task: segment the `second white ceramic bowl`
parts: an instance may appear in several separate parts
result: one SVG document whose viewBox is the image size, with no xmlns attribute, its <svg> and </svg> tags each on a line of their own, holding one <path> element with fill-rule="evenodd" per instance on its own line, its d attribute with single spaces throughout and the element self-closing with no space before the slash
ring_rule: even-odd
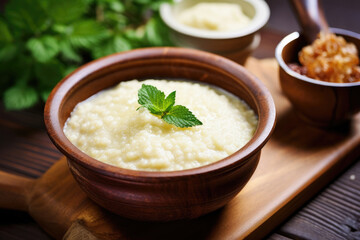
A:
<svg viewBox="0 0 360 240">
<path fill-rule="evenodd" d="M 260 35 L 258 32 L 268 21 L 270 14 L 270 9 L 264 0 L 225 0 L 220 2 L 222 2 L 239 4 L 244 12 L 251 20 L 250 24 L 237 30 L 231 31 L 214 31 L 198 29 L 187 26 L 181 23 L 177 19 L 177 17 L 180 12 L 201 2 L 219 2 L 215 0 L 179 0 L 172 4 L 163 4 L 160 9 L 160 13 L 163 20 L 170 29 L 171 38 L 177 46 L 198 49 L 221 55 L 231 59 L 241 64 L 244 64 L 248 56 L 257 48 L 260 43 Z"/>
</svg>

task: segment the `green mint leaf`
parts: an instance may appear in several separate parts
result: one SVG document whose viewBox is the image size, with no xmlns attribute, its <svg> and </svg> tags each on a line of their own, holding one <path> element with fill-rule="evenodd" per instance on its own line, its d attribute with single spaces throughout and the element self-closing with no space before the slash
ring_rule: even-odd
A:
<svg viewBox="0 0 360 240">
<path fill-rule="evenodd" d="M 59 44 L 56 38 L 52 36 L 44 36 L 40 38 L 32 38 L 27 42 L 26 46 L 28 50 L 32 53 L 32 55 L 37 61 L 42 62 L 46 62 L 55 57 L 59 52 L 60 51 Z"/>
<path fill-rule="evenodd" d="M 109 55 L 115 53 L 130 50 L 132 47 L 128 40 L 120 35 L 116 35 L 112 37 L 103 41 L 98 45 L 93 48 L 92 53 L 93 58 L 97 59 L 98 58 Z"/>
<path fill-rule="evenodd" d="M 190 127 L 198 125 L 202 125 L 202 122 L 196 118 L 192 112 L 187 108 L 183 106 L 179 105 L 174 106 L 175 103 L 176 91 L 174 91 L 165 98 L 165 94 L 154 86 L 143 84 L 138 93 L 138 102 L 141 106 L 137 110 L 142 107 L 147 108 L 152 114 L 160 116 L 165 122 L 169 123 L 181 128 Z"/>
<path fill-rule="evenodd" d="M 82 15 L 86 12 L 89 4 L 86 2 L 82 0 L 47 0 L 47 8 L 46 10 L 49 16 L 57 23 L 67 23 L 80 19 Z"/>
<path fill-rule="evenodd" d="M 164 101 L 163 106 L 163 111 L 168 112 L 169 112 L 172 107 L 173 107 L 175 103 L 176 91 L 174 91 L 168 95 Z"/>
<path fill-rule="evenodd" d="M 7 25 L 4 21 L 0 19 L 0 42 L 10 43 L 13 39 L 12 35 L 9 30 Z"/>
<path fill-rule="evenodd" d="M 4 96 L 4 104 L 6 109 L 11 110 L 17 110 L 30 107 L 35 105 L 38 102 L 39 98 L 37 93 L 35 89 L 31 87 L 27 86 L 13 86 L 5 91 Z"/>
<path fill-rule="evenodd" d="M 30 56 L 22 55 L 24 54 L 20 54 L 10 61 L 2 62 L 1 61 L 0 74 L 3 74 L 5 71 L 5 75 L 10 76 L 12 84 L 8 87 L 11 87 L 11 85 L 24 86 L 28 84 L 32 84 L 32 80 L 34 76 L 34 61 Z M 21 71 L 18 70 L 21 69 Z"/>
<path fill-rule="evenodd" d="M 134 0 L 134 2 L 141 4 L 147 4 L 151 3 L 152 0 Z"/>
<path fill-rule="evenodd" d="M 55 59 L 52 59 L 51 61 L 44 63 L 36 63 L 34 67 L 38 88 L 41 90 L 45 90 L 52 89 L 65 75 L 65 68 L 63 64 L 59 61 Z"/>
<path fill-rule="evenodd" d="M 75 68 L 95 58 L 123 51 L 143 47 L 172 45 L 169 38 L 168 29 L 159 16 L 159 5 L 164 2 L 170 2 L 174 0 L 126 0 L 122 1 L 116 0 L 8 0 L 0 17 L 0 73 L 1 77 L 0 84 L 0 95 L 5 105 L 4 92 L 16 86 L 23 88 L 27 86 L 35 90 L 38 100 L 45 100 L 50 90 L 60 78 L 60 75 L 64 76 Z M 171 93 L 160 105 L 150 106 L 153 112 L 164 114 L 172 109 L 175 94 Z M 13 106 L 11 99 L 7 93 L 7 106 Z M 16 104 L 24 109 L 32 104 Z"/>
<path fill-rule="evenodd" d="M 111 1 L 113 2 L 109 2 L 109 8 L 114 11 L 120 13 L 124 12 L 125 10 L 125 8 L 124 3 L 123 3 L 119 1 Z"/>
<path fill-rule="evenodd" d="M 18 51 L 18 46 L 13 44 L 5 44 L 2 46 L 0 46 L 0 63 L 2 62 L 6 62 L 14 59 Z"/>
<path fill-rule="evenodd" d="M 72 44 L 74 47 L 78 47 L 90 49 L 98 44 L 104 39 L 108 36 L 109 32 L 106 28 L 95 20 L 93 19 L 88 19 L 86 20 L 78 21 L 71 25 L 71 30 L 69 34 L 69 39 Z"/>
<path fill-rule="evenodd" d="M 149 46 L 169 46 L 173 45 L 171 41 L 168 33 L 168 29 L 159 16 L 154 16 L 146 23 L 145 28 L 145 32 L 144 36 L 145 40 Z"/>
<path fill-rule="evenodd" d="M 60 53 L 63 58 L 68 61 L 77 63 L 81 63 L 82 59 L 82 57 L 79 53 L 72 45 L 68 39 L 62 39 L 59 43 L 60 49 Z"/>
<path fill-rule="evenodd" d="M 160 115 L 164 112 L 163 105 L 163 104 L 165 100 L 165 94 L 161 91 L 156 88 L 156 87 L 149 85 L 143 84 L 141 88 L 138 92 L 138 103 L 146 108 L 152 113 L 156 115 Z"/>
<path fill-rule="evenodd" d="M 168 113 L 162 117 L 163 120 L 170 124 L 172 124 L 178 127 L 183 128 L 190 127 L 198 125 L 202 125 L 202 122 L 198 120 L 190 110 L 185 107 L 181 105 L 177 105 L 173 107 L 172 107 Z"/>
<path fill-rule="evenodd" d="M 10 29 L 19 36 L 26 34 L 32 33 L 37 34 L 41 32 L 47 28 L 49 24 L 47 14 L 40 1 L 38 0 L 11 0 L 6 4 L 5 11 L 4 15 L 9 24 L 9 29 Z"/>
</svg>

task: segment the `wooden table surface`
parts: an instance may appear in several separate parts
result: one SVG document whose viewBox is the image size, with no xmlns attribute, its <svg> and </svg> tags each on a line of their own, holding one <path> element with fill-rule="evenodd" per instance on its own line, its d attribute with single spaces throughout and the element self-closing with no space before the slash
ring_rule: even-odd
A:
<svg viewBox="0 0 360 240">
<path fill-rule="evenodd" d="M 268 239 L 360 239 L 360 157 L 355 163 L 338 177 L 307 204 L 268 235 Z M 39 177 L 63 155 L 52 145 L 46 134 L 43 123 L 40 105 L 38 108 L 19 112 L 7 112 L 0 106 L 0 170 L 23 176 L 35 178 Z M 0 239 L 52 239 L 36 223 L 27 213 L 16 211 L 0 209 Z M 253 55 L 258 58 L 270 58 L 274 56 L 274 49 L 276 45 L 285 34 L 285 33 L 275 29 L 270 23 L 262 32 L 262 41 L 260 46 Z"/>
</svg>

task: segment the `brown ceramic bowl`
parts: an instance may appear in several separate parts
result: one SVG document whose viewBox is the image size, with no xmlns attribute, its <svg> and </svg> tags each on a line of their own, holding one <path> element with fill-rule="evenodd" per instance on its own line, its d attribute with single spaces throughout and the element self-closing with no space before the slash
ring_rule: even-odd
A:
<svg viewBox="0 0 360 240">
<path fill-rule="evenodd" d="M 112 55 L 92 62 L 80 68 L 60 82 L 51 93 L 45 107 L 45 123 L 50 138 L 60 151 L 67 157 L 70 170 L 81 187 L 91 199 L 105 208 L 124 217 L 140 220 L 151 221 L 165 221 L 188 218 L 194 218 L 224 206 L 228 202 L 243 188 L 253 173 L 258 163 L 261 149 L 269 138 L 273 130 L 275 122 L 275 107 L 271 96 L 263 84 L 245 69 L 239 65 L 222 57 L 196 50 L 176 48 L 145 48 Z M 66 137 L 63 132 L 63 126 L 76 104 L 102 90 L 113 86 L 122 81 L 147 78 L 164 79 L 185 79 L 194 80 L 215 85 L 232 93 L 246 101 L 259 117 L 259 123 L 255 134 L 248 144 L 230 156 L 212 164 L 197 168 L 187 170 L 168 172 L 153 172 L 129 170 L 105 164 L 90 157 L 74 146 Z"/>
<path fill-rule="evenodd" d="M 175 2 L 172 4 L 163 4 L 160 9 L 160 13 L 163 20 L 170 29 L 170 33 L 173 40 L 176 45 L 182 47 L 193 48 L 210 52 L 229 58 L 243 65 L 254 50 L 259 46 L 261 38 L 258 32 L 268 21 L 270 14 L 270 10 L 266 2 L 262 0 L 224 0 L 220 2 L 231 3 L 240 5 L 245 15 L 246 15 L 251 19 L 251 23 L 247 26 L 241 29 L 227 32 L 211 31 L 198 29 L 187 26 L 179 22 L 177 18 L 181 11 L 201 2 L 219 2 L 218 0 L 180 0 Z"/>
<path fill-rule="evenodd" d="M 294 107 L 300 117 L 307 122 L 313 125 L 323 127 L 329 127 L 338 125 L 344 123 L 360 110 L 360 82 L 350 83 L 331 83 L 313 79 L 292 71 L 288 66 L 289 63 L 298 63 L 298 53 L 305 45 L 305 39 L 298 32 L 294 32 L 285 37 L 278 45 L 275 52 L 275 55 L 280 67 L 279 70 L 279 77 L 282 90 Z M 332 29 L 333 32 L 340 36 L 343 36 L 347 41 L 355 44 L 360 51 L 360 34 L 340 29 Z"/>
</svg>

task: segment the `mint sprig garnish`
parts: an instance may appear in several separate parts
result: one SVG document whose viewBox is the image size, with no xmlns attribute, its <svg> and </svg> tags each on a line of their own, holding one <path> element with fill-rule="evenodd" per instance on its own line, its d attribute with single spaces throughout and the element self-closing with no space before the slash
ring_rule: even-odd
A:
<svg viewBox="0 0 360 240">
<path fill-rule="evenodd" d="M 182 128 L 190 127 L 198 125 L 202 125 L 202 122 L 196 118 L 190 110 L 184 106 L 180 105 L 175 105 L 176 91 L 171 92 L 166 98 L 164 93 L 155 87 L 151 85 L 142 84 L 142 86 L 138 92 L 138 102 L 141 106 L 137 110 L 142 107 L 147 108 L 152 114 L 157 115 L 166 122 L 176 126 Z"/>
</svg>

